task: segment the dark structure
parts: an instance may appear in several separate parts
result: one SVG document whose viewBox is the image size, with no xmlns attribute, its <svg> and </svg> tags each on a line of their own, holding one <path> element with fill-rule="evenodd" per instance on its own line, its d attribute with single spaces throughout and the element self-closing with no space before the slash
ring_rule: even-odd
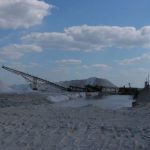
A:
<svg viewBox="0 0 150 150">
<path fill-rule="evenodd" d="M 34 90 L 38 90 L 38 84 L 42 84 L 43 83 L 48 84 L 52 86 L 56 87 L 62 90 L 69 91 L 69 89 L 54 83 L 44 79 L 40 78 L 36 76 L 34 76 L 30 74 L 19 71 L 15 69 L 10 68 L 5 66 L 2 66 L 2 68 L 13 73 L 21 76 L 28 82 L 32 85 L 32 89 Z"/>
<path fill-rule="evenodd" d="M 65 87 L 60 85 L 44 79 L 38 77 L 27 73 L 25 73 L 21 71 L 14 69 L 4 66 L 1 67 L 6 70 L 22 77 L 28 82 L 29 82 L 33 90 L 38 90 L 38 85 L 47 84 L 62 90 L 72 92 L 97 92 L 111 94 L 116 94 L 118 92 L 118 88 L 114 86 L 114 87 L 103 86 L 93 85 L 85 85 L 85 87 L 81 87 L 75 86 L 70 85 L 69 87 Z"/>
<path fill-rule="evenodd" d="M 138 93 L 136 92 L 140 89 L 133 87 L 120 87 L 118 93 L 122 95 L 134 95 L 136 93 Z"/>
<path fill-rule="evenodd" d="M 132 102 L 133 106 L 142 105 L 146 104 L 150 102 L 150 87 L 149 80 L 149 76 L 148 74 L 148 79 L 146 79 L 145 83 L 144 88 L 139 90 L 135 95 L 135 98 L 133 104 Z"/>
</svg>

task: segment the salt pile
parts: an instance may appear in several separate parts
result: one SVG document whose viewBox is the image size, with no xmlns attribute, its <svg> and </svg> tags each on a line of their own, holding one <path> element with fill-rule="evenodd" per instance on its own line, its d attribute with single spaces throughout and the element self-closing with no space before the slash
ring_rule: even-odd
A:
<svg viewBox="0 0 150 150">
<path fill-rule="evenodd" d="M 58 83 L 62 85 L 62 86 L 69 87 L 71 84 L 71 86 L 84 87 L 88 85 L 94 86 L 98 86 L 111 87 L 116 87 L 116 85 L 115 85 L 106 79 L 99 78 L 93 77 L 87 79 L 77 80 L 65 81 Z"/>
<path fill-rule="evenodd" d="M 47 98 L 47 100 L 54 103 L 59 102 L 67 101 L 72 100 L 83 98 L 85 98 L 85 93 L 72 93 L 64 92 L 66 93 L 58 94 L 50 94 Z"/>
<path fill-rule="evenodd" d="M 103 110 L 99 108 L 95 107 L 69 108 L 63 108 L 53 107 L 52 105 L 44 104 L 39 105 L 31 105 L 19 107 L 7 107 L 0 110 L 0 121 L 1 125 L 0 136 L 1 140 L 0 145 L 1 150 L 39 150 L 104 150 L 149 150 L 150 144 L 150 107 L 142 108 L 118 110 Z"/>
</svg>

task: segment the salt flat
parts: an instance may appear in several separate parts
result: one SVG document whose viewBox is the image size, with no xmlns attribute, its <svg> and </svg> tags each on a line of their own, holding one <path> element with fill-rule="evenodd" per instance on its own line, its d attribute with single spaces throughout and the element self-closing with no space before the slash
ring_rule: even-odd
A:
<svg viewBox="0 0 150 150">
<path fill-rule="evenodd" d="M 71 108 L 55 107 L 50 103 L 42 96 L 30 95 L 22 97 L 25 101 L 27 99 L 31 102 L 27 105 L 14 105 L 0 108 L 0 149 L 5 150 L 149 150 L 150 144 L 150 106 L 145 106 L 137 108 L 133 108 L 116 110 L 103 110 L 97 107 L 90 107 Z M 14 95 L 9 96 L 5 95 L 5 99 L 9 100 L 16 99 Z M 32 103 L 36 99 L 37 99 L 37 103 Z M 18 100 L 22 101 L 20 96 Z"/>
</svg>

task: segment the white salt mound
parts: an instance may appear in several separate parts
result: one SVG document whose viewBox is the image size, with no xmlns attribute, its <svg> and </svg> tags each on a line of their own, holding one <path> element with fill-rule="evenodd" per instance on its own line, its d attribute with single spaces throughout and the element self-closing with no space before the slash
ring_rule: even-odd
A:
<svg viewBox="0 0 150 150">
<path fill-rule="evenodd" d="M 114 87 L 112 88 L 116 87 L 118 87 L 109 81 L 110 80 L 100 78 L 92 77 L 91 78 L 80 80 L 75 80 L 67 81 L 59 82 L 59 84 L 63 86 L 68 87 L 71 85 L 71 86 L 84 87 L 88 85 L 95 86 L 99 86 L 110 87 Z"/>
</svg>

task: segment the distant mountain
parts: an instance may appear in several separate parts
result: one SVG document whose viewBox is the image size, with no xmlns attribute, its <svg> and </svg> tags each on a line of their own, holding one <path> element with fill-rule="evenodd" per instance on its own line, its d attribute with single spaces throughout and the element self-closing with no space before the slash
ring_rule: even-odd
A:
<svg viewBox="0 0 150 150">
<path fill-rule="evenodd" d="M 118 87 L 109 81 L 110 80 L 100 78 L 92 77 L 91 78 L 79 80 L 75 80 L 67 81 L 59 82 L 59 84 L 63 86 L 68 87 L 71 85 L 71 86 L 84 87 L 88 85 L 94 86 L 98 86 L 111 87 Z"/>
</svg>

